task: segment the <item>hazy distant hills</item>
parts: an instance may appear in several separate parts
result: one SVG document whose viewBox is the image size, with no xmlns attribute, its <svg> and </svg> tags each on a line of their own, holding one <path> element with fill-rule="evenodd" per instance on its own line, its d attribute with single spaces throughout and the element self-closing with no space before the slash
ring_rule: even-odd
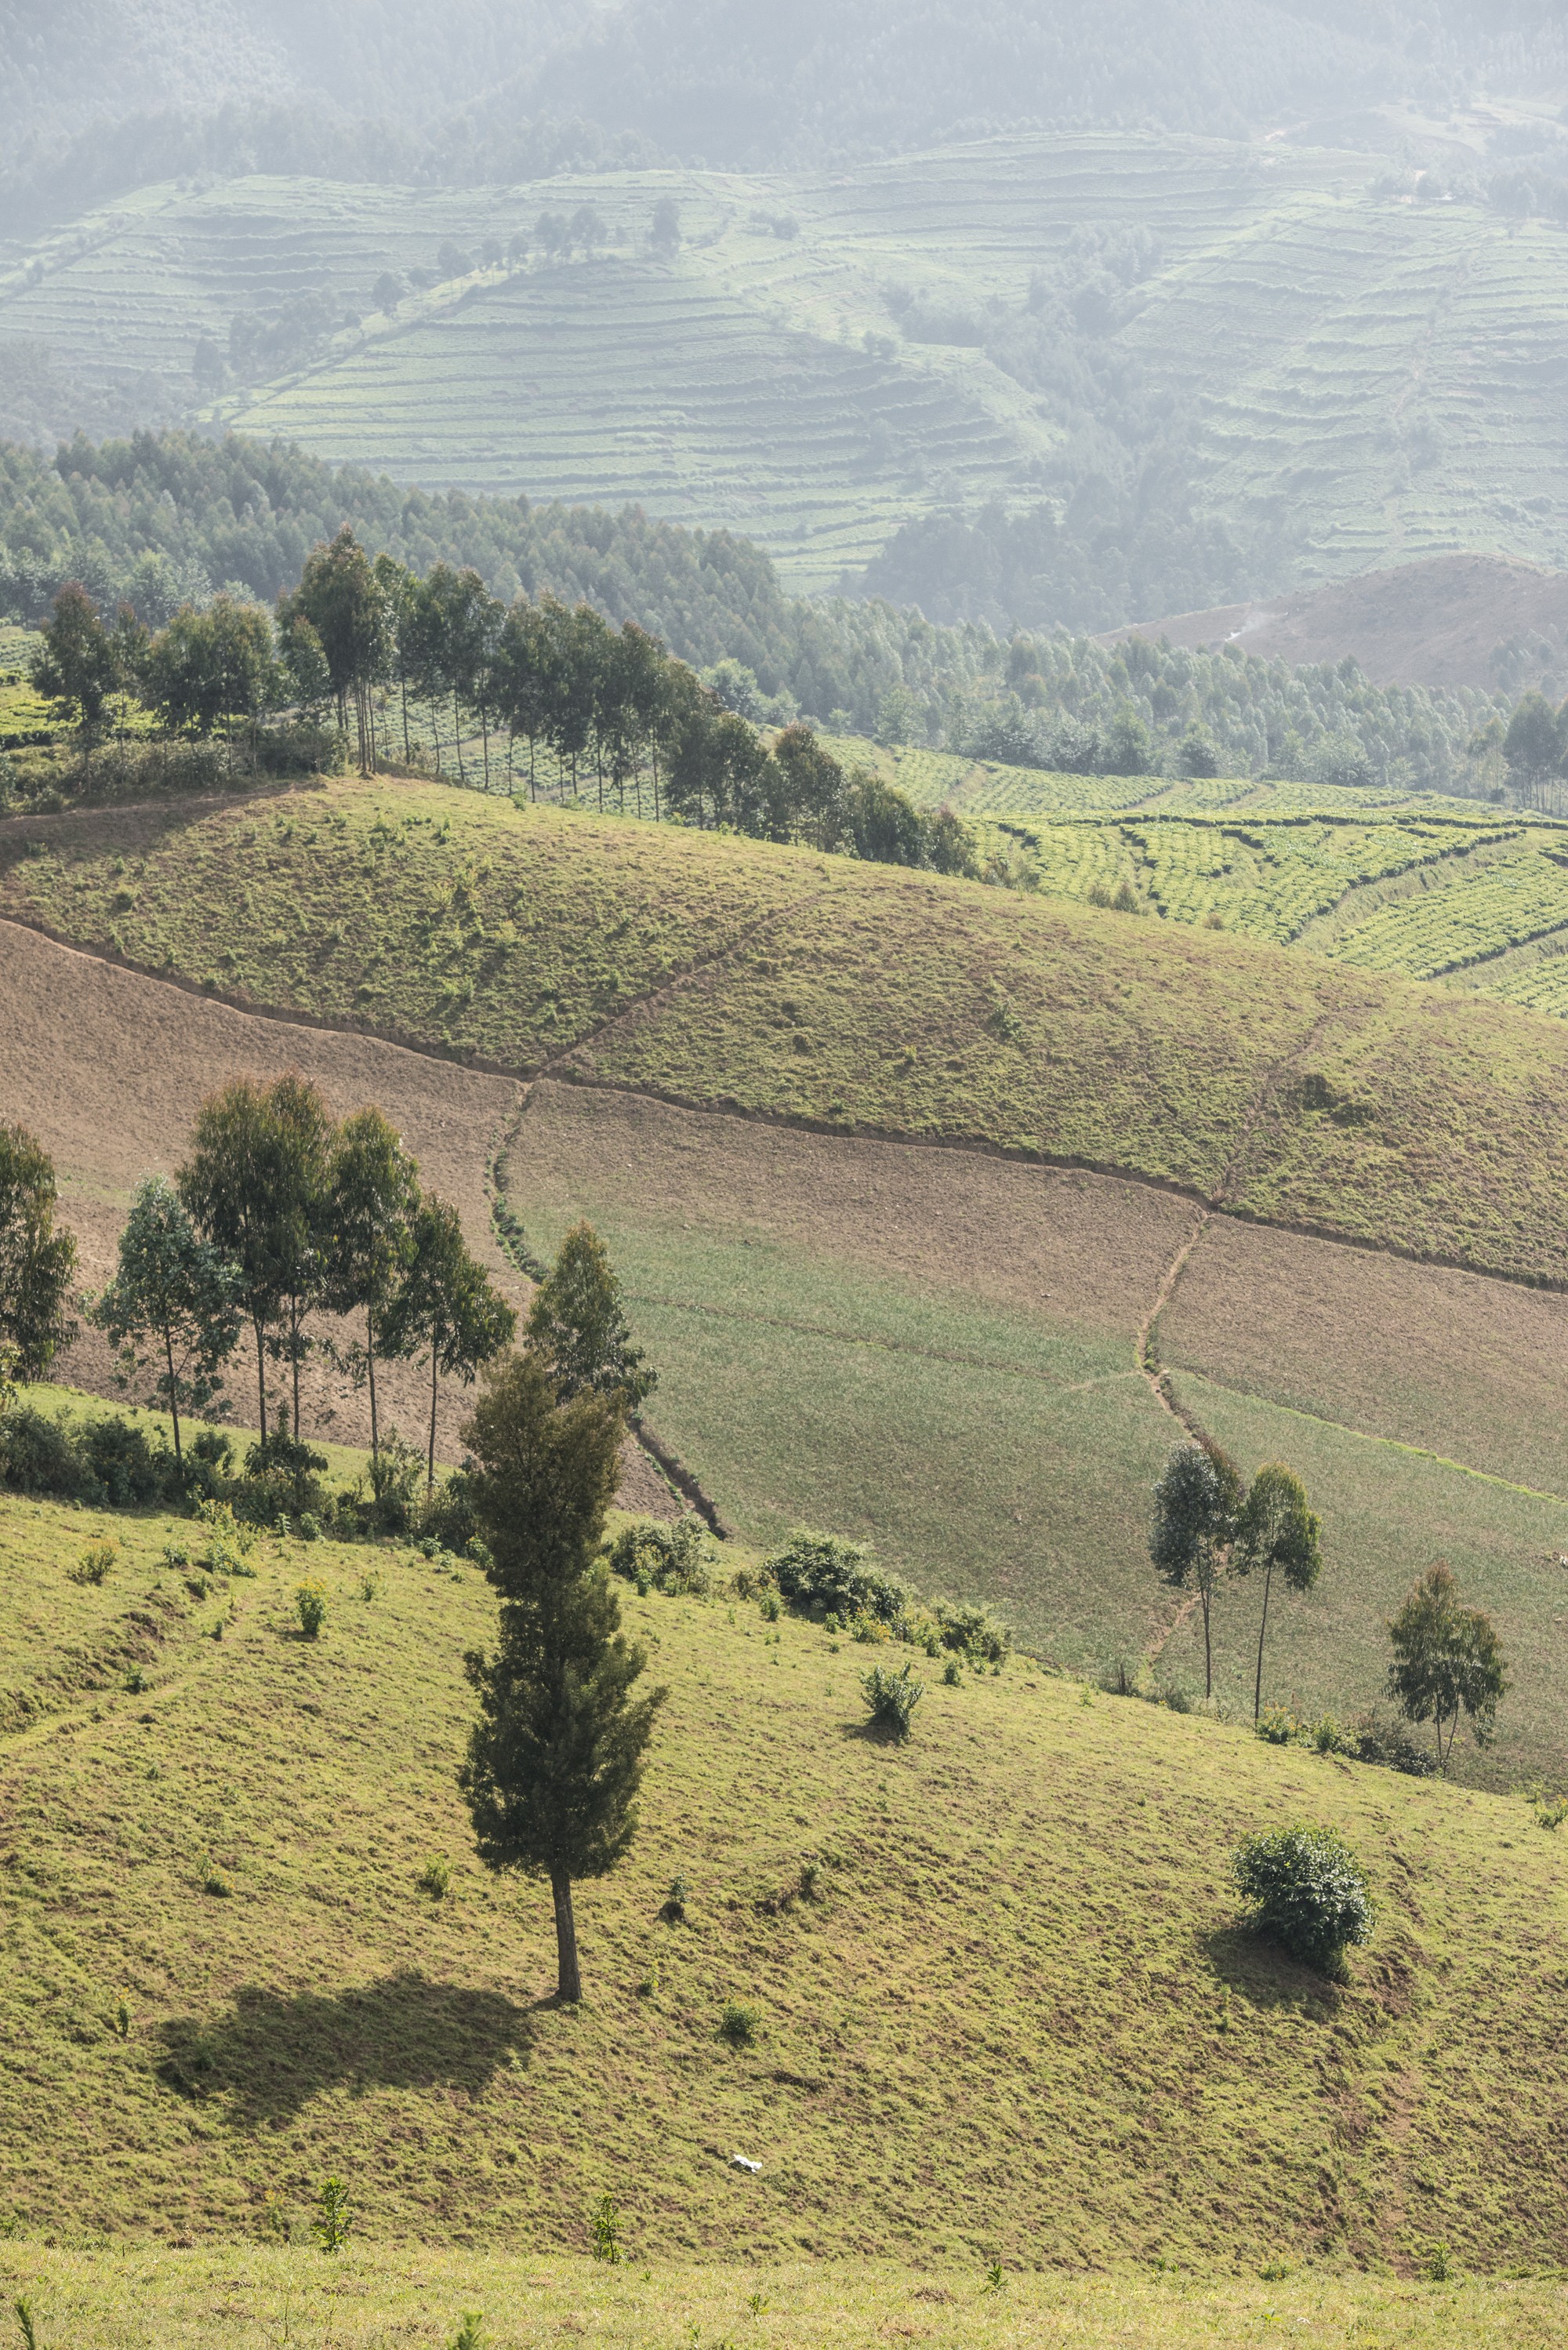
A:
<svg viewBox="0 0 1568 2350">
<path fill-rule="evenodd" d="M 1312 0 L 980 0 L 970 7 L 826 0 L 628 0 L 609 8 L 584 0 L 450 0 L 437 11 L 400 0 L 86 0 L 64 12 L 44 0 L 7 0 L 0 9 L 0 82 L 9 171 L 96 124 L 208 115 L 223 108 L 323 110 L 334 119 L 378 120 L 452 153 L 436 136 L 453 109 L 472 109 L 481 130 L 532 115 L 585 119 L 608 131 L 634 131 L 682 159 L 748 168 L 900 148 L 1002 127 L 1149 127 L 1241 137 L 1319 114 L 1412 97 L 1437 109 L 1465 102 L 1479 83 L 1563 68 L 1564 43 L 1555 13 L 1529 0 L 1491 0 L 1487 8 Z"/>
</svg>

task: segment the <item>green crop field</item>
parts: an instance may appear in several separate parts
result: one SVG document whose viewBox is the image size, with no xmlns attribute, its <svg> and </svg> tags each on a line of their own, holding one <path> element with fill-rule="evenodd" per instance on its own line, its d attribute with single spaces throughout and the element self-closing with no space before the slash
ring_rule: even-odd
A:
<svg viewBox="0 0 1568 2350">
<path fill-rule="evenodd" d="M 549 1997 L 549 1904 L 534 1885 L 490 1880 L 473 1861 L 453 1776 L 471 1703 L 461 1651 L 490 1632 L 494 1604 L 477 1572 L 396 1546 L 263 1540 L 243 1581 L 170 1565 L 182 1521 L 0 1500 L 7 1674 L 32 1721 L 6 1740 L 5 2198 L 0 2276 L 32 2297 L 42 2342 L 234 2342 L 331 2316 L 333 2340 L 448 2340 L 462 2306 L 482 2306 L 499 2345 L 535 2338 L 552 2282 L 609 2339 L 718 2320 L 742 2262 L 759 2339 L 863 2339 L 868 2308 L 948 2303 L 952 2338 L 987 2342 L 983 2268 L 1000 2261 L 1010 2327 L 1033 2310 L 1078 2340 L 1163 2341 L 1232 2305 L 1248 2328 L 1300 2316 L 1293 2339 L 1434 2341 L 1433 2314 L 1471 2329 L 1549 2323 L 1561 2286 L 1500 2296 L 1397 2283 L 1445 2248 L 1449 2271 L 1558 2270 L 1568 2257 L 1557 2114 L 1564 2091 L 1553 1953 L 1565 1898 L 1561 1846 L 1519 1802 L 1262 1745 L 1243 1730 L 1102 1696 L 1015 1657 L 1003 1672 L 932 1680 L 904 1749 L 860 1735 L 862 1649 L 736 1597 L 623 1599 L 666 1689 L 630 1861 L 579 1895 L 587 2003 L 565 2012 Z M 1239 1922 L 1225 1856 L 1241 1833 L 1301 1815 L 1338 1825 L 1366 1862 L 1378 1906 L 1376 1938 L 1338 1990 L 1291 1964 Z M 310 2248 L 306 2221 L 328 2171 L 348 2183 L 355 2234 L 337 2264 Z M 604 2193 L 617 2202 L 628 2273 L 594 2282 L 576 2261 Z M 801 2261 L 872 2258 L 830 2329 Z M 322 1636 L 299 1636 L 292 1595 L 307 1573 L 327 1590 Z M 70 1579 L 83 1545 L 108 1536 L 117 1559 L 98 1587 Z M 737 1996 L 755 2010 L 754 2046 L 726 2047 L 719 2018 Z M 1159 2265 L 1188 2272 L 1163 2326 Z M 674 1876 L 685 1878 L 685 1922 L 660 1915 Z M 452 1871 L 439 1898 L 419 1882 L 432 1855 Z M 222 2247 L 223 2269 L 158 2248 Z M 1094 2283 L 1027 2272 L 1120 2271 Z"/>
<path fill-rule="evenodd" d="M 792 585 L 819 590 L 882 546 L 898 523 L 936 504 L 1027 498 L 1055 431 L 978 346 L 982 306 L 1023 301 L 1032 268 L 1062 254 L 1076 233 L 1143 229 L 1158 239 L 1158 260 L 1115 338 L 1131 362 L 1206 411 L 1199 449 L 1204 499 L 1234 522 L 1273 525 L 1283 494 L 1304 524 L 1304 574 L 1329 577 L 1445 548 L 1499 546 L 1547 563 L 1567 561 L 1561 442 L 1551 389 L 1562 372 L 1568 237 L 1463 204 L 1419 206 L 1373 193 L 1366 157 L 1272 144 L 1262 155 L 1199 140 L 1087 134 L 999 140 L 819 175 L 634 172 L 502 189 L 368 188 L 299 177 L 149 188 L 47 234 L 0 280 L 0 334 L 42 338 L 88 383 L 145 374 L 186 404 L 197 338 L 226 343 L 231 317 L 321 288 L 355 317 L 290 377 L 225 392 L 214 415 L 427 484 L 640 502 L 676 520 L 747 530 L 777 554 Z M 608 248 L 594 259 L 476 272 L 377 312 L 370 289 L 382 270 L 431 266 L 443 237 L 471 248 L 588 199 L 604 216 Z M 667 192 L 680 203 L 684 242 L 672 262 L 646 251 L 652 203 Z M 906 338 L 898 304 L 915 296 L 947 340 Z"/>
</svg>

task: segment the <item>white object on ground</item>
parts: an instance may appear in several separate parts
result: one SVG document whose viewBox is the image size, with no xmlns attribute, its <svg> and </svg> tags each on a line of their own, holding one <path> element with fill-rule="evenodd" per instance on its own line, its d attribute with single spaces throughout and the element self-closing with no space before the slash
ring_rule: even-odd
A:
<svg viewBox="0 0 1568 2350">
<path fill-rule="evenodd" d="M 749 2173 L 759 2173 L 762 2168 L 761 2162 L 745 2157 L 738 2153 L 732 2153 L 730 2158 L 731 2166 Z"/>
</svg>

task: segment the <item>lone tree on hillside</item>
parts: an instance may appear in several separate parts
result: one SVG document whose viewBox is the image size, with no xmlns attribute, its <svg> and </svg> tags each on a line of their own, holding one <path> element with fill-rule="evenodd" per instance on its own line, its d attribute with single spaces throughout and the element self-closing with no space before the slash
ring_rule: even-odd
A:
<svg viewBox="0 0 1568 2350">
<path fill-rule="evenodd" d="M 467 1250 L 456 1209 L 428 1194 L 421 1198 L 410 1226 L 411 1253 L 382 1327 L 383 1344 L 389 1356 L 406 1357 L 427 1346 L 431 1364 L 427 1456 L 427 1491 L 433 1491 L 438 1378 L 442 1373 L 471 1384 L 480 1369 L 512 1342 L 516 1327 L 516 1311 L 497 1294 L 487 1274 Z"/>
<path fill-rule="evenodd" d="M 1485 1745 L 1493 1734 L 1497 1706 L 1510 1685 L 1498 1638 L 1490 1618 L 1481 1611 L 1461 1607 L 1456 1580 L 1445 1561 L 1439 1561 L 1412 1586 L 1404 1605 L 1388 1627 L 1394 1651 L 1386 1686 L 1401 1711 L 1412 1722 L 1434 1721 L 1438 1768 L 1446 1772 L 1461 1712 L 1469 1716 L 1477 1745 Z"/>
<path fill-rule="evenodd" d="M 348 1118 L 333 1139 L 327 1174 L 327 1216 L 322 1255 L 321 1301 L 339 1314 L 363 1315 L 365 1337 L 357 1360 L 363 1365 L 369 1387 L 371 1425 L 372 1478 L 379 1492 L 379 1420 L 375 1373 L 378 1350 L 390 1354 L 382 1326 L 392 1307 L 400 1281 L 413 1253 L 412 1226 L 419 1201 L 418 1168 L 380 1111 L 369 1106 Z"/>
<path fill-rule="evenodd" d="M 1201 1606 L 1205 1644 L 1206 1697 L 1212 1696 L 1211 1606 L 1217 1586 L 1231 1569 L 1241 1504 L 1241 1480 L 1231 1461 L 1219 1450 L 1190 1442 L 1175 1448 L 1155 1489 L 1155 1519 L 1150 1539 L 1150 1555 L 1158 1572 L 1175 1588 L 1197 1591 Z"/>
<path fill-rule="evenodd" d="M 458 1779 L 469 1804 L 481 1859 L 490 1867 L 549 1878 L 557 1939 L 559 1999 L 576 2002 L 582 1990 L 571 1894 L 574 1881 L 608 1873 L 633 1840 L 644 1756 L 663 1690 L 632 1696 L 647 1659 L 620 1631 L 618 1601 L 597 1555 L 607 1508 L 617 1488 L 623 1417 L 615 1399 L 589 1390 L 563 1401 L 540 1355 L 512 1355 L 493 1370 L 463 1437 L 479 1463 L 476 1510 L 492 1558 L 487 1571 L 502 1599 L 494 1653 L 472 1652 L 464 1661 L 481 1709 Z"/>
<path fill-rule="evenodd" d="M 40 1378 L 59 1348 L 76 1335 L 67 1307 L 77 1259 L 75 1237 L 55 1222 L 57 1201 L 54 1165 L 33 1136 L 19 1126 L 0 1125 L 0 1380 L 10 1367 L 28 1378 Z"/>
<path fill-rule="evenodd" d="M 1272 1578 L 1277 1568 L 1289 1589 L 1301 1595 L 1311 1588 L 1321 1570 L 1320 1523 L 1308 1506 L 1304 1487 L 1297 1475 L 1284 1463 L 1264 1463 L 1255 1477 L 1240 1514 L 1234 1555 L 1237 1571 L 1244 1575 L 1261 1567 L 1264 1579 L 1254 1693 L 1254 1721 L 1260 1716 L 1262 1667 Z"/>
<path fill-rule="evenodd" d="M 604 1245 L 586 1221 L 566 1234 L 552 1269 L 535 1292 L 526 1325 L 527 1344 L 545 1357 L 563 1399 L 592 1392 L 616 1400 L 633 1418 L 657 1384 L 657 1376 L 634 1344 L 621 1307 L 619 1284 Z"/>
<path fill-rule="evenodd" d="M 119 1242 L 115 1279 L 91 1306 L 91 1319 L 121 1348 L 122 1381 L 157 1363 L 154 1394 L 171 1413 L 176 1462 L 182 1459 L 181 1410 L 202 1411 L 223 1394 L 221 1368 L 234 1348 L 241 1319 L 236 1295 L 240 1275 L 199 1234 L 177 1192 L 164 1176 L 149 1176 L 140 1184 Z M 141 1351 L 140 1341 L 151 1341 L 151 1350 Z"/>
</svg>

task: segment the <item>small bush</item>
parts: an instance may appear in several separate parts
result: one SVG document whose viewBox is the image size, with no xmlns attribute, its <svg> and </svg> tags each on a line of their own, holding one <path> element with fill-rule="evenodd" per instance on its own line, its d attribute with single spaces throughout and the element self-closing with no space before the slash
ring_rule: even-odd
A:
<svg viewBox="0 0 1568 2350">
<path fill-rule="evenodd" d="M 607 1553 L 610 1568 L 645 1593 L 651 1588 L 668 1594 L 708 1595 L 712 1586 L 714 1546 L 711 1535 L 697 1514 L 689 1513 L 674 1523 L 647 1518 L 636 1519 L 614 1539 Z"/>
<path fill-rule="evenodd" d="M 418 1887 L 433 1900 L 444 1899 L 449 1891 L 451 1884 L 451 1866 L 443 1857 L 432 1856 L 426 1862 L 416 1881 Z"/>
<path fill-rule="evenodd" d="M 806 1528 L 792 1529 L 783 1548 L 766 1562 L 767 1571 L 784 1597 L 798 1608 L 844 1622 L 864 1614 L 895 1627 L 901 1624 L 909 1610 L 909 1596 L 905 1586 L 873 1565 L 869 1547 L 834 1534 Z"/>
<path fill-rule="evenodd" d="M 231 1881 L 223 1872 L 214 1868 L 209 1871 L 203 1880 L 202 1889 L 206 1893 L 216 1898 L 226 1898 L 232 1897 L 234 1887 Z"/>
<path fill-rule="evenodd" d="M 306 1510 L 300 1513 L 298 1520 L 298 1533 L 301 1540 L 307 1543 L 315 1543 L 322 1538 L 323 1530 L 320 1519 L 314 1512 Z"/>
<path fill-rule="evenodd" d="M 118 1548 L 114 1541 L 106 1539 L 93 1543 L 82 1553 L 76 1565 L 68 1571 L 70 1579 L 77 1584 L 87 1586 L 102 1586 L 118 1561 Z"/>
<path fill-rule="evenodd" d="M 206 1537 L 201 1564 L 213 1572 L 231 1575 L 249 1575 L 253 1571 L 248 1565 L 248 1556 L 257 1539 L 256 1529 L 237 1518 L 233 1508 L 226 1503 L 209 1499 L 199 1504 L 198 1514 L 205 1529 Z"/>
<path fill-rule="evenodd" d="M 318 1637 L 327 1617 L 327 1595 L 323 1586 L 314 1580 L 300 1584 L 296 1592 L 296 1607 L 301 1630 L 306 1638 L 313 1639 Z"/>
<path fill-rule="evenodd" d="M 759 1606 L 759 1611 L 763 1620 L 775 1624 L 780 1618 L 782 1612 L 782 1603 L 776 1591 L 771 1589 L 764 1593 Z"/>
<path fill-rule="evenodd" d="M 944 1685 L 951 1687 L 958 1687 L 962 1685 L 962 1676 L 961 1667 L 957 1657 L 949 1657 L 943 1669 L 942 1679 Z"/>
<path fill-rule="evenodd" d="M 130 1694 L 141 1694 L 145 1692 L 149 1685 L 146 1674 L 140 1667 L 132 1667 L 127 1671 L 124 1681 L 124 1690 Z"/>
<path fill-rule="evenodd" d="M 189 1568 L 191 1562 L 189 1547 L 184 1544 L 178 1541 L 165 1545 L 161 1555 L 163 1564 L 170 1569 L 182 1572 Z"/>
<path fill-rule="evenodd" d="M 461 1554 L 476 1535 L 478 1523 L 475 1507 L 476 1474 L 469 1464 L 446 1476 L 418 1511 L 417 1521 L 421 1536 L 421 1548 L 429 1544 L 428 1556 L 443 1549 Z"/>
<path fill-rule="evenodd" d="M 1321 1755 L 1355 1754 L 1357 1751 L 1357 1742 L 1354 1734 L 1345 1731 L 1332 1715 L 1325 1713 L 1314 1722 L 1303 1727 L 1303 1742 Z"/>
<path fill-rule="evenodd" d="M 67 1430 L 59 1422 L 26 1406 L 16 1406 L 0 1418 L 0 1479 L 14 1490 L 27 1494 L 41 1494 L 62 1499 L 88 1498 L 83 1465 Z"/>
<path fill-rule="evenodd" d="M 861 1683 L 873 1724 L 903 1742 L 910 1736 L 913 1712 L 925 1693 L 924 1685 L 915 1678 L 911 1665 L 906 1664 L 896 1672 L 878 1663 L 862 1677 Z"/>
<path fill-rule="evenodd" d="M 1262 1710 L 1254 1725 L 1255 1735 L 1267 1742 L 1277 1745 L 1289 1745 L 1296 1738 L 1300 1726 L 1295 1716 L 1288 1709 L 1279 1706 L 1270 1706 Z"/>
<path fill-rule="evenodd" d="M 1192 1713 L 1194 1702 L 1189 1691 L 1182 1684 L 1172 1684 L 1157 1693 L 1157 1702 L 1162 1703 L 1169 1710 L 1180 1715 L 1187 1715 Z"/>
<path fill-rule="evenodd" d="M 335 2176 L 329 2176 L 323 2183 L 317 2200 L 317 2214 L 311 2222 L 311 2230 L 323 2252 L 335 2253 L 341 2250 L 348 2239 L 350 2224 L 349 2199 L 346 2184 Z"/>
<path fill-rule="evenodd" d="M 1354 1751 L 1361 1761 L 1394 1769 L 1417 1778 L 1434 1775 L 1438 1768 L 1434 1755 L 1426 1747 L 1417 1744 L 1403 1722 L 1384 1721 L 1375 1713 L 1362 1718 L 1357 1726 Z"/>
<path fill-rule="evenodd" d="M 1283 1827 L 1247 1838 L 1232 1854 L 1232 1873 L 1239 1890 L 1254 1913 L 1254 1923 L 1299 1960 L 1327 1976 L 1340 1973 L 1346 1949 L 1370 1940 L 1375 1915 L 1365 1875 L 1352 1852 L 1335 1830 L 1299 1825 Z"/>
<path fill-rule="evenodd" d="M 1005 1626 L 984 1607 L 937 1599 L 930 1606 L 944 1648 L 994 1664 L 1002 1662 L 1011 1650 L 1011 1633 Z"/>
<path fill-rule="evenodd" d="M 742 2049 L 753 2047 L 757 2040 L 759 2020 L 755 2009 L 746 2003 L 732 2001 L 725 2004 L 719 2024 L 719 2035 L 731 2048 Z"/>
<path fill-rule="evenodd" d="M 607 2192 L 600 2199 L 592 2216 L 591 2227 L 594 2257 L 609 2264 L 618 2264 L 621 2260 L 618 2209 L 611 2195 Z"/>
</svg>

